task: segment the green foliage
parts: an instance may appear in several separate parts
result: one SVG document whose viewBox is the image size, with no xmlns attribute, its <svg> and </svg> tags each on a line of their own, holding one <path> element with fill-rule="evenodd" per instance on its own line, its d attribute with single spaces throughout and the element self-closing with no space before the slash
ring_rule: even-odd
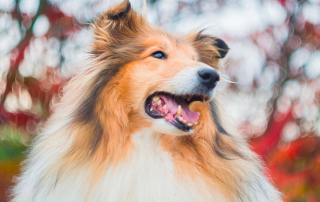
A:
<svg viewBox="0 0 320 202">
<path fill-rule="evenodd" d="M 22 133 L 22 132 L 16 129 L 7 127 L 2 127 L 1 129 L 0 144 L 0 164 L 5 161 L 23 159 L 25 155 L 24 154 L 25 148 L 26 150 L 26 146 L 23 142 L 22 137 L 26 135 Z"/>
</svg>

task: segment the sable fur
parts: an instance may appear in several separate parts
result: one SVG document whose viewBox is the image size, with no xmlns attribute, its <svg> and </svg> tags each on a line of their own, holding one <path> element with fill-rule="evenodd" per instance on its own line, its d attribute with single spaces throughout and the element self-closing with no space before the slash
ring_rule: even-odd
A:
<svg viewBox="0 0 320 202">
<path fill-rule="evenodd" d="M 223 112 L 219 111 L 218 97 L 208 103 L 195 102 L 191 104 L 190 108 L 201 113 L 199 124 L 195 126 L 193 134 L 177 136 L 152 130 L 154 122 L 142 110 L 146 97 L 156 91 L 173 91 L 172 84 L 180 86 L 180 73 L 190 71 L 189 67 L 202 65 L 207 68 L 219 68 L 219 59 L 224 57 L 229 49 L 223 40 L 201 33 L 192 33 L 186 36 L 171 35 L 160 29 L 150 26 L 143 17 L 131 9 L 130 2 L 127 0 L 98 17 L 92 25 L 95 34 L 90 59 L 86 62 L 91 67 L 84 72 L 78 73 L 66 87 L 60 104 L 44 126 L 43 131 L 36 139 L 25 163 L 23 171 L 12 193 L 13 202 L 46 201 L 195 201 L 281 201 L 280 195 L 268 181 L 259 160 L 246 143 L 237 133 L 233 133 L 229 124 L 224 123 Z M 156 61 L 148 57 L 159 48 L 169 52 L 167 62 Z M 134 177 L 139 177 L 140 181 Z"/>
</svg>

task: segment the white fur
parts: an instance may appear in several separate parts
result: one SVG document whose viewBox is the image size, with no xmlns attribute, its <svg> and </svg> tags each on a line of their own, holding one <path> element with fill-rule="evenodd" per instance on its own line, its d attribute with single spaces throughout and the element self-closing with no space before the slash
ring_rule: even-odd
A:
<svg viewBox="0 0 320 202">
<path fill-rule="evenodd" d="M 178 73 L 172 78 L 165 82 L 164 85 L 168 86 L 168 89 L 170 89 L 170 93 L 173 94 L 180 95 L 189 94 L 192 92 L 196 93 L 198 85 L 202 85 L 200 83 L 198 72 L 198 71 L 204 69 L 211 69 L 213 68 L 208 66 L 202 63 L 201 64 L 201 65 L 194 67 L 186 68 Z M 210 91 L 207 96 L 211 98 L 212 99 L 214 95 L 215 91 L 215 88 L 211 90 Z"/>
<path fill-rule="evenodd" d="M 74 170 L 60 179 L 56 185 L 56 175 L 42 179 L 42 184 L 36 185 L 42 177 L 41 173 L 48 169 L 49 165 L 45 165 L 45 159 L 36 161 L 28 168 L 28 172 L 23 175 L 20 183 L 16 190 L 18 194 L 13 202 L 75 202 L 112 202 L 116 201 L 135 202 L 143 202 L 147 201 L 160 202 L 164 201 L 171 202 L 184 202 L 201 201 L 220 202 L 227 201 L 219 191 L 218 186 L 215 192 L 207 190 L 206 184 L 200 179 L 191 179 L 192 176 L 181 179 L 177 177 L 171 155 L 162 149 L 159 138 L 160 134 L 152 131 L 151 129 L 146 129 L 133 135 L 134 150 L 125 159 L 113 167 L 112 164 L 106 171 L 99 184 L 95 182 L 96 186 L 91 186 L 88 177 L 90 170 L 90 166 L 86 165 Z M 46 160 L 50 165 L 50 159 Z"/>
<path fill-rule="evenodd" d="M 179 129 L 164 119 L 163 118 L 161 119 L 155 119 L 151 120 L 152 122 L 152 130 L 161 134 L 165 134 L 177 136 L 189 135 L 193 133 L 195 131 L 192 129 L 188 131 L 183 131 Z M 147 114 L 146 116 L 151 119 Z"/>
<path fill-rule="evenodd" d="M 48 171 L 53 165 L 59 163 L 59 159 L 66 150 L 65 149 L 70 147 L 70 139 L 66 138 L 61 141 L 51 142 L 52 150 L 43 150 L 44 152 L 32 155 L 26 171 L 20 179 L 19 185 L 15 188 L 16 194 L 13 202 L 112 202 L 117 201 L 134 202 L 143 202 L 147 201 L 160 202 L 164 201 L 169 202 L 191 202 L 195 201 L 210 202 L 228 202 L 217 186 L 215 190 L 208 190 L 206 185 L 201 179 L 190 176 L 179 179 L 175 172 L 175 167 L 171 155 L 162 149 L 160 139 L 160 134 L 150 129 L 144 129 L 144 130 L 132 135 L 132 138 L 134 147 L 126 158 L 115 165 L 110 165 L 103 176 L 100 182 L 94 182 L 90 179 L 89 175 L 93 168 L 88 164 L 84 164 L 63 175 L 56 184 L 58 172 L 44 177 L 44 173 Z M 235 201 L 244 201 L 276 202 L 280 201 L 279 194 L 261 174 L 259 170 L 251 170 L 249 171 L 244 171 L 244 176 L 251 173 L 247 180 L 243 181 L 243 192 L 239 197 L 235 196 Z"/>
<path fill-rule="evenodd" d="M 212 201 L 225 201 L 219 192 L 213 193 L 210 194 L 205 185 L 200 179 L 178 179 L 175 170 L 171 155 L 163 150 L 161 147 L 159 138 L 160 134 L 153 132 L 148 128 L 133 135 L 134 148 L 132 153 L 123 161 L 116 165 L 116 167 L 107 171 L 97 192 L 96 196 L 93 201 L 129 201 L 127 202 L 136 201 L 142 202 L 146 201 L 161 202 L 165 201 L 170 202 Z"/>
</svg>

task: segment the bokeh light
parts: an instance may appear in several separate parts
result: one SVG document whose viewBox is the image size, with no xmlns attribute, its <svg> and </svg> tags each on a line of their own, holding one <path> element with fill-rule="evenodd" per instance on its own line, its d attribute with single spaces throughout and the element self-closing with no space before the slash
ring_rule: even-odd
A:
<svg viewBox="0 0 320 202">
<path fill-rule="evenodd" d="M 149 0 L 147 17 L 150 23 L 161 27 L 168 31 L 183 34 L 187 33 L 195 29 L 206 28 L 205 32 L 224 39 L 231 49 L 223 61 L 221 73 L 231 82 L 221 82 L 218 90 L 222 96 L 220 102 L 224 104 L 225 112 L 264 161 L 276 186 L 285 194 L 285 201 L 320 201 L 320 81 L 320 0 Z M 12 177 L 19 172 L 19 166 L 24 157 L 24 152 L 37 133 L 37 126 L 45 121 L 60 100 L 62 88 L 79 66 L 78 64 L 87 57 L 88 45 L 91 41 L 92 33 L 89 24 L 94 18 L 120 0 L 0 0 L 0 201 L 8 201 L 7 190 L 12 184 Z M 141 10 L 142 0 L 131 0 L 134 9 Z"/>
</svg>

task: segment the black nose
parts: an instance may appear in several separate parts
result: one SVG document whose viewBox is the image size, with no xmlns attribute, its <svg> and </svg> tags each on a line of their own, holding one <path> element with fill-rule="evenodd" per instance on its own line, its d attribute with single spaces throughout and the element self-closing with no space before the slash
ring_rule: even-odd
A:
<svg viewBox="0 0 320 202">
<path fill-rule="evenodd" d="M 209 88 L 207 89 L 213 89 L 216 85 L 217 83 L 220 79 L 218 72 L 212 69 L 201 69 L 203 70 L 199 70 L 198 73 L 201 84 L 207 87 Z"/>
</svg>

